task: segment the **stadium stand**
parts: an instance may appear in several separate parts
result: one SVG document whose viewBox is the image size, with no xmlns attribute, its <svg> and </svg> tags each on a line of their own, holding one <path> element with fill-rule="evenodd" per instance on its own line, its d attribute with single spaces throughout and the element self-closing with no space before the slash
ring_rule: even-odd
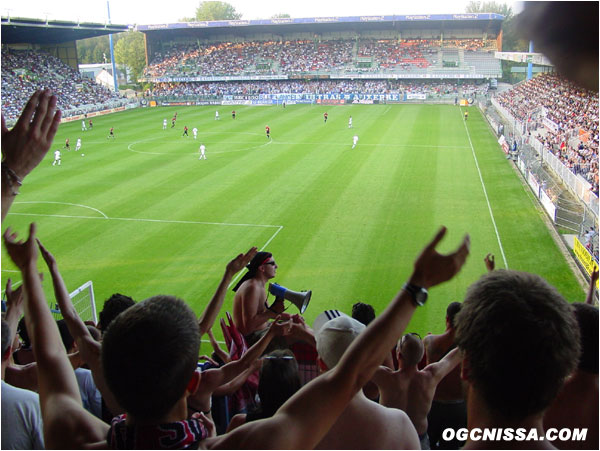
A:
<svg viewBox="0 0 600 451">
<path fill-rule="evenodd" d="M 598 93 L 581 88 L 555 74 L 542 74 L 528 81 L 518 84 L 512 89 L 497 96 L 497 101 L 519 120 L 530 123 L 533 138 L 538 140 L 555 155 L 575 174 L 579 174 L 592 184 L 592 191 L 598 196 Z"/>
<path fill-rule="evenodd" d="M 2 111 L 8 124 L 13 123 L 20 113 L 30 95 L 37 89 L 49 88 L 57 95 L 58 105 L 63 112 L 64 117 L 121 105 L 128 102 L 114 92 L 102 87 L 91 80 L 82 77 L 77 71 L 54 56 L 41 52 L 30 50 L 8 50 L 2 49 Z"/>
<path fill-rule="evenodd" d="M 443 68 L 442 61 L 461 71 L 475 73 L 484 68 L 489 76 L 499 76 L 500 64 L 494 57 L 492 44 L 487 44 L 481 39 L 455 39 L 441 45 L 439 40 L 423 39 L 381 39 L 363 38 L 358 40 L 352 39 L 264 41 L 224 42 L 205 44 L 190 43 L 174 45 L 165 51 L 156 52 L 145 72 L 145 77 L 150 80 L 188 76 L 243 75 L 252 76 L 264 74 L 279 75 L 291 75 L 299 73 L 334 73 L 373 72 L 382 74 L 399 73 L 426 73 L 428 68 Z M 460 56 L 466 48 L 472 56 L 466 64 Z"/>
<path fill-rule="evenodd" d="M 447 81 L 383 80 L 345 80 L 276 81 L 230 82 L 195 83 L 189 82 L 156 83 L 154 89 L 147 91 L 145 95 L 157 97 L 212 96 L 217 99 L 225 95 L 243 95 L 294 93 L 305 93 L 314 94 L 337 93 L 343 94 L 350 93 L 378 94 L 403 93 L 425 93 L 434 97 L 463 95 L 467 96 L 478 95 L 486 95 L 490 86 L 486 83 L 464 83 L 460 85 L 455 82 Z"/>
<path fill-rule="evenodd" d="M 278 420 L 257 422 L 227 437 L 211 438 L 210 410 L 187 416 L 171 406 L 175 402 L 186 412 L 187 395 L 199 382 L 195 371 L 198 348 L 192 344 L 199 339 L 195 317 L 182 301 L 171 297 L 153 297 L 132 308 L 107 331 L 109 345 L 102 352 L 102 362 L 122 352 L 127 362 L 141 356 L 139 365 L 114 365 L 112 384 L 96 382 L 103 397 L 113 397 L 118 382 L 129 381 L 131 385 L 119 394 L 120 410 L 135 398 L 128 423 L 118 415 L 110 427 L 82 412 L 74 379 L 68 375 L 71 369 L 59 341 L 56 328 L 45 308 L 45 298 L 37 272 L 35 242 L 20 242 L 9 232 L 6 237 L 7 252 L 23 273 L 28 296 L 18 302 L 26 302 L 36 356 L 40 356 L 39 377 L 46 382 L 45 391 L 36 402 L 43 404 L 46 447 L 79 447 L 108 440 L 113 447 L 131 448 L 134 435 L 140 448 L 157 448 L 160 433 L 174 447 L 203 443 L 228 448 L 310 448 L 319 442 L 312 435 L 314 428 L 321 437 L 337 419 L 328 410 L 340 413 L 345 399 L 336 392 L 358 390 L 405 329 L 416 308 L 411 286 L 404 286 L 391 303 L 391 308 L 382 313 L 336 368 L 294 396 L 296 410 L 283 406 L 284 413 L 274 414 Z M 527 426 L 542 431 L 540 416 L 578 361 L 580 337 L 567 302 L 540 277 L 509 271 L 492 271 L 470 287 L 463 312 L 458 315 L 458 347 L 468 354 L 469 362 L 488 370 L 471 372 L 468 383 L 485 393 L 472 397 L 479 406 L 468 413 L 475 416 L 484 410 L 487 428 L 528 420 Z M 359 40 L 228 42 L 199 46 L 177 45 L 156 54 L 145 75 L 152 77 L 211 74 L 270 74 L 354 70 L 421 73 L 438 70 L 496 70 L 498 62 L 491 64 L 493 44 L 480 39 L 418 40 L 363 39 Z M 554 75 L 544 75 L 517 86 L 496 98 L 516 117 L 531 124 L 534 136 L 574 171 L 588 178 L 598 193 L 598 94 L 582 90 Z M 148 94 L 155 96 L 212 96 L 287 93 L 426 93 L 433 96 L 473 96 L 487 93 L 487 84 L 442 81 L 333 79 L 315 80 L 185 82 L 161 81 Z M 75 71 L 50 55 L 29 51 L 2 51 L 3 115 L 15 121 L 30 92 L 44 85 L 57 94 L 59 108 L 69 111 L 78 111 L 119 101 L 118 97 L 79 77 Z M 469 252 L 469 239 L 466 235 L 455 252 L 443 257 L 434 250 L 446 231 L 441 231 L 415 261 L 415 273 L 426 279 L 428 288 L 451 278 L 460 270 Z M 11 297 L 2 324 L 3 376 L 16 329 L 10 325 L 19 309 L 17 300 Z M 152 385 L 191 359 L 191 371 L 164 386 L 181 385 L 181 390 L 165 402 L 167 390 L 154 390 Z M 2 153 L 36 155 L 38 164 L 48 150 L 57 128 L 52 128 L 47 140 L 18 148 L 7 144 Z M 167 428 L 153 424 L 168 415 L 151 416 L 136 427 L 136 417 L 144 419 L 145 410 L 160 397 L 159 409 L 170 414 Z M 496 295 L 508 296 L 517 283 L 536 288 L 525 300 L 520 290 L 512 303 L 497 302 Z M 3 449 L 16 445 L 11 441 L 13 430 L 3 426 Z M 131 345 L 119 350 L 132 323 L 136 327 Z M 499 314 L 497 310 L 476 308 L 486 300 L 507 309 Z M 503 370 L 508 366 L 516 367 L 508 384 Z M 15 130 L 31 141 L 36 130 Z M 45 110 L 50 98 L 42 97 L 37 111 Z M 157 349 L 147 344 L 157 337 L 155 345 L 177 344 Z M 539 341 L 542 348 L 522 346 Z M 246 259 L 220 287 L 247 263 Z M 564 419 L 559 418 L 556 427 L 565 427 Z M 516 317 L 521 334 L 514 334 Z M 597 400 L 597 361 L 594 382 Z M 305 396 L 318 386 L 315 397 Z M 3 199 L 3 217 L 9 210 Z M 596 420 L 596 441 L 590 448 L 598 449 Z M 35 225 L 30 230 L 32 241 L 36 232 Z M 14 173 L 7 172 L 11 187 Z M 362 436 L 371 431 L 357 429 Z M 281 417 L 294 424 L 290 428 Z"/>
</svg>

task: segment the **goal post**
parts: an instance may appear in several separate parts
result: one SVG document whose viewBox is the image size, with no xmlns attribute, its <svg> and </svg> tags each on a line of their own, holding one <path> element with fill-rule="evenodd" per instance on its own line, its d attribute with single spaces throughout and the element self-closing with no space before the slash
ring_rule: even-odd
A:
<svg viewBox="0 0 600 451">
<path fill-rule="evenodd" d="M 95 325 L 98 322 L 92 281 L 88 281 L 69 294 L 70 298 L 80 318 L 84 321 L 93 321 Z M 51 309 L 55 319 L 61 319 L 62 315 L 57 304 Z"/>
</svg>

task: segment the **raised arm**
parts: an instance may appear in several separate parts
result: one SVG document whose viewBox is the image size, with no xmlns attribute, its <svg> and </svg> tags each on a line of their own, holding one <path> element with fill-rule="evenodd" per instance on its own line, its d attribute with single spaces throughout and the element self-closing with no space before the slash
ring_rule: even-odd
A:
<svg viewBox="0 0 600 451">
<path fill-rule="evenodd" d="M 59 125 L 61 117 L 61 111 L 56 109 L 57 98 L 48 90 L 38 90 L 32 95 L 13 129 L 9 131 L 2 116 L 1 121 L 1 138 L 2 162 L 1 219 L 4 220 L 15 198 L 24 179 L 40 162 L 50 148 Z"/>
<path fill-rule="evenodd" d="M 251 363 L 250 366 L 232 380 L 218 387 L 213 393 L 214 396 L 222 396 L 229 395 L 234 393 L 241 388 L 251 374 L 255 372 L 260 370 L 263 362 L 263 358 L 261 358 Z"/>
<path fill-rule="evenodd" d="M 212 328 L 218 314 L 221 309 L 228 285 L 229 285 L 234 275 L 247 265 L 257 252 L 257 247 L 252 247 L 244 254 L 240 254 L 237 256 L 227 264 L 225 272 L 219 284 L 215 293 L 203 312 L 200 317 L 199 321 L 200 335 L 202 335 Z"/>
<path fill-rule="evenodd" d="M 295 314 L 291 316 L 292 327 L 290 332 L 290 336 L 305 342 L 316 348 L 316 342 L 314 332 L 306 323 L 303 317 L 299 314 Z"/>
<path fill-rule="evenodd" d="M 207 445 L 223 448 L 250 448 L 291 449 L 295 448 L 312 449 L 321 440 L 337 419 L 353 396 L 371 377 L 405 329 L 416 307 L 411 295 L 402 289 L 379 317 L 375 319 L 347 350 L 338 364 L 334 369 L 311 381 L 287 401 L 272 418 L 245 424 L 231 433 L 208 442 Z M 447 255 L 440 255 L 435 248 L 447 231 L 443 227 L 417 258 L 409 282 L 413 284 L 427 289 L 450 279 L 461 269 L 469 252 L 469 236 L 465 237 L 456 251 Z"/>
<path fill-rule="evenodd" d="M 444 377 L 448 374 L 461 362 L 462 358 L 461 354 L 458 348 L 454 348 L 454 349 L 443 357 L 440 361 L 432 363 L 426 366 L 422 371 L 430 371 L 433 377 L 433 383 L 437 385 Z"/>
<path fill-rule="evenodd" d="M 20 319 L 23 315 L 23 311 L 24 307 L 23 302 L 23 285 L 21 285 L 15 290 L 12 289 L 12 280 L 8 278 L 5 291 L 6 297 L 6 304 L 7 308 L 5 318 L 10 330 L 10 343 L 12 344 L 14 340 Z"/>
<path fill-rule="evenodd" d="M 221 374 L 221 379 L 218 384 L 219 386 L 230 381 L 246 369 L 263 354 L 268 345 L 275 336 L 287 335 L 291 327 L 291 322 L 280 323 L 276 319 L 270 326 L 267 332 L 252 346 L 242 356 L 239 360 L 234 360 L 218 369 Z"/>
<path fill-rule="evenodd" d="M 37 362 L 33 362 L 25 365 L 20 365 L 11 363 L 6 369 L 5 378 L 6 382 L 13 386 L 33 391 L 38 392 L 38 371 Z M 78 351 L 68 355 L 68 357 L 73 369 L 79 368 L 81 365 L 81 359 Z"/>
<path fill-rule="evenodd" d="M 495 268 L 495 262 L 494 255 L 490 253 L 489 253 L 485 256 L 484 261 L 485 265 L 488 272 L 490 272 L 494 270 Z"/>
<path fill-rule="evenodd" d="M 230 363 L 231 359 L 228 353 L 222 349 L 217 341 L 214 336 L 212 329 L 208 329 L 207 332 L 211 345 L 212 346 L 215 353 L 221 360 L 221 361 L 225 363 Z"/>
<path fill-rule="evenodd" d="M 60 272 L 55 258 L 43 245 L 39 239 L 36 239 L 38 246 L 51 274 L 56 300 L 58 304 L 62 315 L 73 338 L 77 344 L 82 360 L 87 364 L 92 372 L 94 381 L 104 400 L 109 410 L 115 415 L 123 412 L 106 384 L 102 367 L 101 358 L 101 344 L 93 338 L 89 330 L 83 321 L 79 316 L 72 302 L 65 284 Z"/>
<path fill-rule="evenodd" d="M 217 388 L 231 381 L 245 371 L 264 351 L 274 336 L 285 334 L 285 330 L 289 330 L 290 324 L 281 324 L 274 321 L 267 332 L 238 360 L 234 360 L 218 368 L 206 370 L 202 374 L 202 378 L 201 383 L 196 393 L 188 398 L 190 406 L 202 411 L 208 410 L 209 401 L 210 397 Z"/>
<path fill-rule="evenodd" d="M 591 305 L 595 304 L 594 303 L 594 294 L 596 285 L 598 281 L 599 273 L 599 271 L 597 267 L 596 269 L 592 271 L 587 295 L 585 303 Z"/>
<path fill-rule="evenodd" d="M 44 439 L 47 448 L 63 447 L 64 441 L 58 441 L 66 436 L 73 437 L 75 448 L 80 448 L 86 443 L 93 443 L 104 440 L 108 426 L 90 414 L 83 408 L 75 375 L 68 359 L 57 327 L 46 302 L 37 269 L 37 247 L 35 241 L 36 225 L 31 223 L 29 238 L 25 242 L 17 241 L 17 235 L 8 228 L 4 234 L 5 245 L 9 255 L 22 273 L 26 296 L 25 307 L 25 316 L 38 366 L 38 379 L 40 402 L 44 424 Z"/>
</svg>

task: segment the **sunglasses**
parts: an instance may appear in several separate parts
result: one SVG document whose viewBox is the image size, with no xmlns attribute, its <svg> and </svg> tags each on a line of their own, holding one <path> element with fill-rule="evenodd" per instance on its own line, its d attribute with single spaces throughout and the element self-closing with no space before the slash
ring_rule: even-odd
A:
<svg viewBox="0 0 600 451">
<path fill-rule="evenodd" d="M 263 263 L 263 265 L 273 265 L 273 267 L 276 263 L 275 261 L 271 261 L 269 262 Z"/>
</svg>

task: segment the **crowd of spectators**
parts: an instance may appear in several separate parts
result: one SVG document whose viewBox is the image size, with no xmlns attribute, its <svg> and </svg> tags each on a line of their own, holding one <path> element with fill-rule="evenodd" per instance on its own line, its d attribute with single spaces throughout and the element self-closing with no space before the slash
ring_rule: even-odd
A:
<svg viewBox="0 0 600 451">
<path fill-rule="evenodd" d="M 428 339 L 426 347 L 417 333 L 406 333 L 415 312 L 442 301 L 427 291 L 456 277 L 470 254 L 470 237 L 466 233 L 454 250 L 441 255 L 437 249 L 448 231 L 443 226 L 415 257 L 411 272 L 396 277 L 406 281 L 378 317 L 362 308 L 352 308 L 353 317 L 336 310 L 326 310 L 309 327 L 301 315 L 284 313 L 284 299 L 278 296 L 270 307 L 266 302 L 266 283 L 275 277 L 277 266 L 272 254 L 252 248 L 229 261 L 214 294 L 198 316 L 182 299 L 162 294 L 139 302 L 118 293 L 105 302 L 98 325 L 84 323 L 78 315 L 59 270 L 59 260 L 39 240 L 34 222 L 25 240 L 8 226 L 3 234 L 7 254 L 21 274 L 23 284 L 14 289 L 8 280 L 2 323 L 2 449 L 69 448 L 168 449 L 213 448 L 238 449 L 411 449 L 445 447 L 455 438 L 467 449 L 541 447 L 598 449 L 598 309 L 593 306 L 598 270 L 592 272 L 586 300 L 572 306 L 544 278 L 520 271 L 497 269 L 491 253 L 484 258 L 487 273 L 472 282 L 459 305 L 450 304 L 446 317 L 446 333 Z M 13 130 L 3 130 L 2 217 L 3 223 L 19 189 L 51 147 L 61 116 L 56 97 L 48 91 L 35 91 Z M 243 396 L 248 405 L 258 403 L 231 431 L 217 434 L 216 400 L 221 396 Z M 247 271 L 234 288 L 234 319 L 228 327 L 221 321 L 229 353 L 223 352 L 211 333 L 235 274 L 246 267 Z M 429 442 L 430 410 L 437 399 L 438 406 L 462 402 L 466 424 L 457 425 L 452 409 L 436 412 L 436 424 L 445 431 L 440 440 Z M 64 322 L 57 324 L 49 310 L 38 267 L 38 254 L 46 263 Z M 320 372 L 299 387 L 295 360 L 306 360 L 308 355 Z M 200 338 L 207 333 L 214 350 L 207 367 L 199 364 Z M 258 400 L 256 377 L 287 381 L 284 394 L 280 383 L 263 383 Z M 303 341 L 304 358 L 297 354 L 290 336 Z M 586 428 L 584 438 L 574 439 L 575 427 Z M 363 389 L 369 382 L 374 382 L 380 395 Z M 19 335 L 26 340 L 31 349 L 21 350 Z M 273 343 L 292 352 L 271 352 Z M 467 425 L 473 428 L 468 435 L 457 436 Z M 444 383 L 446 396 L 436 389 Z M 259 310 L 244 308 L 256 302 Z"/>
<path fill-rule="evenodd" d="M 224 42 L 199 45 L 195 43 L 179 44 L 155 53 L 144 73 L 146 77 L 238 75 L 285 74 L 322 71 L 333 72 L 349 72 L 360 70 L 365 72 L 380 71 L 405 71 L 424 69 L 438 63 L 437 52 L 443 48 L 462 49 L 472 51 L 489 50 L 494 41 L 485 42 L 481 39 L 453 39 L 446 41 L 434 39 L 362 39 L 261 41 Z"/>
<path fill-rule="evenodd" d="M 382 40 L 364 39 L 359 41 L 358 52 L 358 58 L 372 58 L 380 69 L 410 69 L 411 67 L 426 68 L 437 62 L 435 58 L 439 47 L 439 42 L 435 47 L 435 41 L 420 39 Z"/>
<path fill-rule="evenodd" d="M 46 88 L 52 89 L 58 100 L 58 106 L 64 111 L 79 109 L 87 105 L 103 104 L 120 99 L 119 95 L 103 87 L 92 80 L 82 77 L 78 71 L 66 64 L 58 58 L 48 54 L 31 50 L 13 50 L 3 49 L 1 53 L 2 59 L 2 112 L 6 118 L 7 122 L 14 122 L 22 110 L 28 99 L 35 90 Z"/>
<path fill-rule="evenodd" d="M 287 41 L 283 43 L 279 57 L 279 67 L 281 72 L 291 74 L 298 72 L 317 71 L 321 70 L 334 71 L 338 71 L 342 70 L 352 62 L 352 54 L 355 42 L 347 40 L 335 40 L 316 42 L 306 41 Z"/>
<path fill-rule="evenodd" d="M 598 108 L 599 100 L 598 93 L 581 88 L 559 76 L 554 74 L 542 74 L 532 79 L 519 84 L 496 97 L 501 106 L 505 108 L 518 120 L 528 124 L 533 137 L 538 140 L 576 174 L 580 174 L 591 183 L 593 192 L 598 196 L 598 156 L 599 134 L 598 127 L 599 113 Z M 542 125 L 550 123 L 550 127 Z"/>
<path fill-rule="evenodd" d="M 430 97 L 457 96 L 473 97 L 477 95 L 486 95 L 490 86 L 486 83 L 459 83 L 447 81 L 441 81 L 385 80 L 361 80 L 339 79 L 337 80 L 312 80 L 308 81 L 292 80 L 270 81 L 218 82 L 168 82 L 156 83 L 153 89 L 146 92 L 146 96 L 172 96 L 176 97 L 198 95 L 220 97 L 226 95 L 248 96 L 263 94 L 324 94 L 329 93 L 348 94 L 352 93 L 369 94 L 390 94 L 419 93 L 426 94 Z"/>
</svg>

